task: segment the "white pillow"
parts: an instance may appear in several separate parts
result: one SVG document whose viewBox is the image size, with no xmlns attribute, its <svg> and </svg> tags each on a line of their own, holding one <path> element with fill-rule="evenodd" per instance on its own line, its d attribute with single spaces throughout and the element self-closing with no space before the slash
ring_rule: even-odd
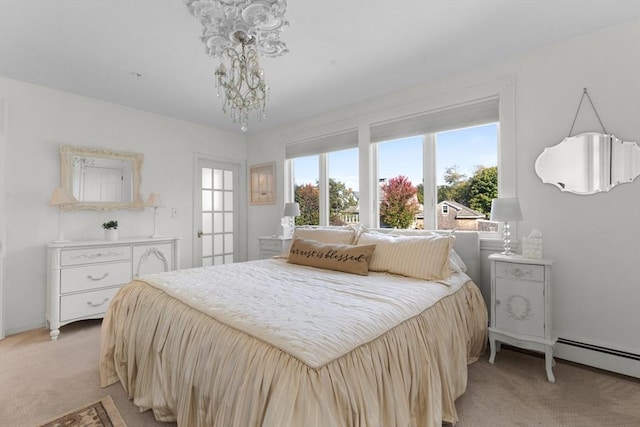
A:
<svg viewBox="0 0 640 427">
<path fill-rule="evenodd" d="M 432 234 L 417 236 L 402 236 L 371 232 L 364 232 L 359 237 L 358 244 L 376 244 L 376 249 L 372 255 L 369 271 L 387 272 L 427 280 L 439 281 L 447 279 L 451 276 L 452 271 L 449 261 L 449 255 L 455 239 L 453 234 Z"/>
</svg>

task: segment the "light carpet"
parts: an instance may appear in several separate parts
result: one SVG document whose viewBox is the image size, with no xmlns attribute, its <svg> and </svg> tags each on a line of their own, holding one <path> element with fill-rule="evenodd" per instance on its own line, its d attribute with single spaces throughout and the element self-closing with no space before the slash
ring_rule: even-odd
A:
<svg viewBox="0 0 640 427">
<path fill-rule="evenodd" d="M 542 426 L 549 427 L 635 427 L 640 426 L 640 380 L 558 360 L 555 369 L 556 383 L 547 383 L 544 358 L 504 348 L 498 354 L 494 365 L 488 364 L 488 354 L 469 367 L 469 379 L 466 393 L 456 401 L 459 417 L 458 427 Z M 105 388 L 100 388 L 98 366 L 100 339 L 100 321 L 93 320 L 74 323 L 63 327 L 58 341 L 49 341 L 49 331 L 44 328 L 11 336 L 0 342 L 0 426 L 31 427 L 45 419 L 49 419 L 107 395 L 112 397 L 124 421 L 131 427 L 170 427 L 176 424 L 156 422 L 150 410 L 142 413 L 128 399 L 119 382 Z"/>
</svg>

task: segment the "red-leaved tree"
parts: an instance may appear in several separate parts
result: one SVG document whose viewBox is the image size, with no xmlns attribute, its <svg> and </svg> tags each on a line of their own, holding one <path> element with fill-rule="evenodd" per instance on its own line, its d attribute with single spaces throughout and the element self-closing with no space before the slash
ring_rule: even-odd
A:
<svg viewBox="0 0 640 427">
<path fill-rule="evenodd" d="M 388 226 L 395 228 L 407 228 L 414 222 L 416 214 L 419 212 L 419 204 L 416 196 L 417 190 L 407 177 L 401 175 L 392 178 L 386 183 L 382 185 L 383 196 L 381 201 L 380 212 L 382 222 Z"/>
</svg>

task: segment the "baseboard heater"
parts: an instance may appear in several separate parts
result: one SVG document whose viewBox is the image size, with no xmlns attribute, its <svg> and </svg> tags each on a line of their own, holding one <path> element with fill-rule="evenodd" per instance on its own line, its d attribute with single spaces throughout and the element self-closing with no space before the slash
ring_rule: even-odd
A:
<svg viewBox="0 0 640 427">
<path fill-rule="evenodd" d="M 595 345 L 580 342 L 562 338 L 558 338 L 557 342 L 563 344 L 569 345 L 603 353 L 615 356 L 620 357 L 626 358 L 631 360 L 640 361 L 640 354 L 636 354 L 634 353 L 617 350 Z"/>
</svg>

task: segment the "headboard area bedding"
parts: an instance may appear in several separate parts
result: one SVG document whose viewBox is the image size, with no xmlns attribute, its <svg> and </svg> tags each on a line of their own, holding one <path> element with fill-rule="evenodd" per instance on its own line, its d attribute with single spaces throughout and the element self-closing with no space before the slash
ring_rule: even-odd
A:
<svg viewBox="0 0 640 427">
<path fill-rule="evenodd" d="M 147 275 L 123 287 L 114 298 L 103 321 L 100 363 L 102 387 L 119 381 L 135 404 L 142 410 L 151 409 L 159 421 L 177 421 L 178 426 L 252 427 L 409 426 L 441 427 L 442 422 L 456 423 L 455 399 L 466 390 L 467 366 L 486 350 L 487 312 L 480 291 L 468 275 L 476 264 L 469 252 L 459 244 L 477 245 L 477 238 L 456 233 L 454 249 L 467 273 L 451 268 L 451 248 L 436 237 L 434 253 L 445 250 L 446 280 L 428 281 L 412 275 L 426 270 L 381 263 L 384 268 L 403 272 L 369 271 L 364 274 L 359 263 L 355 272 L 336 268 L 321 268 L 286 257 Z M 359 244 L 360 232 L 346 245 L 344 228 L 323 240 L 314 240 L 313 232 L 297 236 L 304 258 L 331 258 L 332 264 L 366 260 L 367 267 L 375 260 L 377 243 Z M 410 239 L 397 239 L 369 230 L 369 240 L 393 240 L 385 250 L 416 243 Z M 433 263 L 441 274 L 442 258 Z"/>
</svg>

